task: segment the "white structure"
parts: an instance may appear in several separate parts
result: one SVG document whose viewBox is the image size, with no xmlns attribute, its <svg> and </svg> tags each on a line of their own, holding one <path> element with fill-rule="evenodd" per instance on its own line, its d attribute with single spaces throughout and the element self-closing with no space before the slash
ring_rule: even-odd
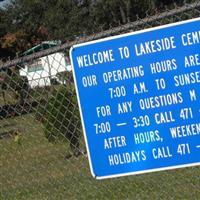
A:
<svg viewBox="0 0 200 200">
<path fill-rule="evenodd" d="M 49 85 L 51 85 L 50 79 L 57 79 L 56 74 L 60 72 L 69 71 L 71 71 L 71 67 L 68 63 L 63 53 L 56 53 L 36 59 L 31 62 L 25 64 L 25 67 L 19 70 L 20 76 L 26 76 L 28 79 L 30 87 L 33 88 L 38 86 L 41 87 Z M 28 50 L 28 54 L 30 54 L 30 50 Z M 37 48 L 41 46 L 42 45 L 38 45 Z M 31 49 L 31 51 L 32 51 L 35 47 Z M 42 43 L 42 44 L 46 44 L 47 42 L 46 43 Z M 49 41 L 48 44 L 49 46 Z"/>
</svg>

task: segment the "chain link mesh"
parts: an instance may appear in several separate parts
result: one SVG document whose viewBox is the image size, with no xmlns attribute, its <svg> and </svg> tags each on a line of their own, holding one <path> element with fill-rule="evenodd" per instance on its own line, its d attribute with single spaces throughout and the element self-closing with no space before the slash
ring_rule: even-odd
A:
<svg viewBox="0 0 200 200">
<path fill-rule="evenodd" d="M 0 154 L 0 199 L 38 199 L 42 200 L 51 199 L 139 199 L 200 199 L 200 193 L 199 187 L 200 179 L 200 167 L 194 167 L 134 176 L 111 179 L 100 181 L 95 180 L 90 174 L 87 156 L 82 131 L 73 78 L 68 57 L 69 48 L 75 44 L 115 35 L 134 31 L 193 18 L 200 16 L 200 4 L 198 1 L 191 4 L 186 4 L 180 7 L 175 4 L 173 9 L 167 9 L 161 13 L 141 19 L 91 36 L 80 38 L 75 41 L 60 45 L 37 52 L 33 52 L 29 55 L 18 58 L 3 64 L 0 68 Z"/>
</svg>

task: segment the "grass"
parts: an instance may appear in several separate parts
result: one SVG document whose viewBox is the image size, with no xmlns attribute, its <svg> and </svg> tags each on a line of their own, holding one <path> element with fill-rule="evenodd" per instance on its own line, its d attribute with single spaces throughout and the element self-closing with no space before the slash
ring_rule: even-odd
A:
<svg viewBox="0 0 200 200">
<path fill-rule="evenodd" d="M 88 165 L 88 161 L 86 156 L 81 156 L 77 158 L 64 159 L 66 154 L 69 150 L 68 144 L 64 143 L 52 144 L 48 142 L 44 136 L 42 127 L 31 114 L 26 116 L 13 119 L 9 119 L 5 121 L 0 121 L 2 127 L 7 130 L 15 128 L 20 131 L 19 136 L 21 141 L 16 140 L 15 134 L 9 138 L 0 140 L 0 200 L 45 200 L 49 199 L 56 200 L 72 200 L 81 199 L 108 200 L 112 199 L 117 200 L 148 199 L 200 199 L 200 192 L 199 188 L 200 178 L 200 168 L 198 167 L 181 169 L 126 177 L 98 181 L 91 177 Z M 1 127 L 0 133 L 3 129 Z"/>
<path fill-rule="evenodd" d="M 0 88 L 0 106 L 7 104 L 13 104 L 17 103 L 16 95 L 13 91 L 9 90 L 6 90 L 5 94 L 5 98 L 6 102 L 4 102 L 4 99 L 2 94 L 2 90 Z"/>
</svg>

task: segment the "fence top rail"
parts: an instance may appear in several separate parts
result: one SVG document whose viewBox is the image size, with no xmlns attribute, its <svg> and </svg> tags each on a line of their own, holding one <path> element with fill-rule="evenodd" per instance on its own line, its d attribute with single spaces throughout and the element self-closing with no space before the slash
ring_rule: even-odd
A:
<svg viewBox="0 0 200 200">
<path fill-rule="evenodd" d="M 29 55 L 14 59 L 3 64 L 0 64 L 0 71 L 13 66 L 19 65 L 25 62 L 45 56 L 68 49 L 74 45 L 77 44 L 90 41 L 99 39 L 118 34 L 122 32 L 130 30 L 135 28 L 136 27 L 150 23 L 169 17 L 185 12 L 192 10 L 198 7 L 200 7 L 200 2 L 194 2 L 196 3 L 188 4 L 183 5 L 185 6 L 179 7 L 175 7 L 175 8 L 171 10 L 167 10 L 164 12 L 156 14 L 151 16 L 147 16 L 147 17 L 143 19 L 139 19 L 136 21 L 125 24 L 105 31 L 88 36 L 82 37 L 73 41 L 64 43 L 55 47 L 54 47 Z"/>
</svg>

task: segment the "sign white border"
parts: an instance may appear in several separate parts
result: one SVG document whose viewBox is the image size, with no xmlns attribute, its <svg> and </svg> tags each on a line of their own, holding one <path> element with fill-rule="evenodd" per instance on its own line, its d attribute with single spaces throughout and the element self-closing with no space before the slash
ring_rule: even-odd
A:
<svg viewBox="0 0 200 200">
<path fill-rule="evenodd" d="M 79 92 L 78 89 L 77 85 L 76 76 L 74 68 L 74 65 L 72 57 L 72 53 L 74 49 L 80 47 L 89 45 L 102 42 L 120 38 L 127 36 L 134 35 L 139 35 L 137 34 L 148 32 L 162 29 L 179 25 L 186 24 L 191 22 L 200 21 L 200 17 L 196 18 L 179 22 L 169 24 L 155 27 L 137 31 L 119 35 L 115 36 L 108 37 L 101 39 L 96 40 L 84 43 L 73 45 L 70 49 L 70 59 L 72 67 L 73 75 L 75 86 L 77 97 L 79 108 L 83 130 L 84 136 L 85 141 L 88 155 L 89 161 L 90 170 L 93 177 L 99 180 L 109 178 L 121 177 L 124 176 L 141 174 L 153 172 L 155 172 L 167 170 L 182 168 L 196 166 L 200 165 L 200 162 L 190 164 L 178 165 L 167 167 L 163 167 L 154 169 L 144 170 L 134 172 L 115 174 L 116 175 L 100 176 L 96 176 L 93 170 L 90 154 L 87 138 L 85 128 L 81 105 L 80 102 Z"/>
</svg>

